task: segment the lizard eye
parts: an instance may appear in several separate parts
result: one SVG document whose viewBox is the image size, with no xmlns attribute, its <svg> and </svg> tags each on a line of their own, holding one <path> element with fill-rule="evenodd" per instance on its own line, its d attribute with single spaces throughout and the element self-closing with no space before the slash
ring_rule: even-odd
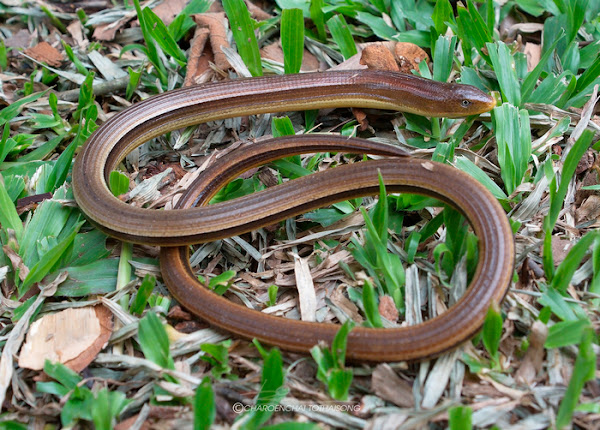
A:
<svg viewBox="0 0 600 430">
<path fill-rule="evenodd" d="M 465 99 L 464 98 L 461 102 L 462 107 L 463 107 L 467 108 L 466 107 L 470 106 L 471 102 L 469 100 Z"/>
</svg>

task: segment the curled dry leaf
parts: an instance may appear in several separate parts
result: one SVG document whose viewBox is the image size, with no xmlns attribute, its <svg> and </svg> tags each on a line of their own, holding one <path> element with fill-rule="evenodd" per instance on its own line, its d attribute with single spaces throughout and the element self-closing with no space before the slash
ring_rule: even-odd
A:
<svg viewBox="0 0 600 430">
<path fill-rule="evenodd" d="M 210 62 L 214 61 L 214 57 L 210 48 L 206 43 L 209 37 L 210 32 L 208 28 L 202 28 L 200 27 L 196 29 L 191 45 L 189 53 L 185 79 L 183 84 L 184 88 L 207 81 L 210 75 Z"/>
<path fill-rule="evenodd" d="M 112 332 L 112 314 L 105 306 L 96 306 L 95 307 L 71 308 L 52 314 L 48 314 L 31 324 L 27 335 L 27 339 L 20 352 L 18 363 L 20 367 L 36 370 L 42 370 L 46 359 L 55 362 L 57 361 L 78 372 L 88 366 L 101 350 L 105 347 Z"/>
<path fill-rule="evenodd" d="M 192 17 L 198 26 L 208 28 L 210 45 L 214 59 L 214 63 L 217 68 L 224 71 L 230 68 L 230 65 L 224 53 L 222 48 L 227 48 L 230 46 L 227 39 L 226 22 L 225 14 L 223 12 L 219 13 L 206 13 L 193 15 Z"/>
</svg>

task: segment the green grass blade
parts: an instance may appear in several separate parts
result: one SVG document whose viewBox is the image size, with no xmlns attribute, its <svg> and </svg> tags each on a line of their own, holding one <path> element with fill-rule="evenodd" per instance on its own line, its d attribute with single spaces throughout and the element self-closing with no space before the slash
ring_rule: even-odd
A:
<svg viewBox="0 0 600 430">
<path fill-rule="evenodd" d="M 158 76 L 162 85 L 166 85 L 168 82 L 167 72 L 165 67 L 159 56 L 158 51 L 153 38 L 152 37 L 152 31 L 145 19 L 145 15 L 140 6 L 139 0 L 133 0 L 134 5 L 137 13 L 138 19 L 146 45 L 144 51 L 158 74 Z"/>
<path fill-rule="evenodd" d="M 433 21 L 435 30 L 438 36 L 444 35 L 448 27 L 448 22 L 453 22 L 454 19 L 452 7 L 449 0 L 438 0 L 435 5 L 432 16 Z"/>
<path fill-rule="evenodd" d="M 591 322 L 587 319 L 575 319 L 577 320 L 561 321 L 548 328 L 548 335 L 544 344 L 544 347 L 548 349 L 553 348 L 565 347 L 571 345 L 575 345 L 581 342 L 585 329 L 591 327 Z"/>
<path fill-rule="evenodd" d="M 496 43 L 487 43 L 486 45 L 490 60 L 497 77 L 503 100 L 516 106 L 520 106 L 521 102 L 521 96 L 520 85 L 516 73 L 514 59 L 508 47 L 501 41 Z"/>
<path fill-rule="evenodd" d="M 569 251 L 567 255 L 556 270 L 552 279 L 550 286 L 561 292 L 565 292 L 572 278 L 574 273 L 579 266 L 582 260 L 585 256 L 588 250 L 596 240 L 600 239 L 600 236 L 597 231 L 590 231 L 583 236 Z"/>
<path fill-rule="evenodd" d="M 281 41 L 284 58 L 284 70 L 285 74 L 294 74 L 299 72 L 302 64 L 304 45 L 304 21 L 302 9 L 283 9 L 281 19 Z"/>
<path fill-rule="evenodd" d="M 3 230 L 10 228 L 15 232 L 15 236 L 18 242 L 20 243 L 23 232 L 23 224 L 16 210 L 15 206 L 6 189 L 4 181 L 0 175 L 0 224 Z"/>
<path fill-rule="evenodd" d="M 323 11 L 324 6 L 324 0 L 311 0 L 309 9 L 311 18 L 316 27 L 319 40 L 323 42 L 326 40 L 326 30 L 325 23 L 326 17 Z"/>
<path fill-rule="evenodd" d="M 544 230 L 550 234 L 557 220 L 564 201 L 569 183 L 574 174 L 578 164 L 581 158 L 590 145 L 595 134 L 589 130 L 585 130 L 573 146 L 566 157 L 561 174 L 560 185 L 554 194 L 552 191 L 553 187 L 556 187 L 556 177 L 554 178 L 550 187 L 551 193 L 550 209 L 544 221 Z"/>
<path fill-rule="evenodd" d="M 452 69 L 454 56 L 454 52 L 456 48 L 457 40 L 457 36 L 448 37 L 444 36 L 440 36 L 436 42 L 433 54 L 433 79 L 441 82 L 445 82 L 449 79 Z"/>
<path fill-rule="evenodd" d="M 506 103 L 501 106 L 494 108 L 493 112 L 492 121 L 493 127 L 496 133 L 496 137 L 498 149 L 498 159 L 501 170 L 501 175 L 504 182 L 505 188 L 508 194 L 512 193 L 516 187 L 520 185 L 527 171 L 532 150 L 529 115 L 527 111 L 523 109 L 519 110 L 511 104 Z"/>
<path fill-rule="evenodd" d="M 258 45 L 254 30 L 253 21 L 245 3 L 241 0 L 223 0 L 222 4 L 229 21 L 230 25 L 237 47 L 238 52 L 246 65 L 252 76 L 262 76 L 262 67 L 260 54 Z"/>
<path fill-rule="evenodd" d="M 591 86 L 594 81 L 600 76 L 600 57 L 598 57 L 589 68 L 585 70 L 582 74 L 577 80 L 577 84 L 575 92 L 578 93 Z"/>
<path fill-rule="evenodd" d="M 535 87 L 535 85 L 540 75 L 543 70 L 547 65 L 551 55 L 555 51 L 556 47 L 560 40 L 564 37 L 564 32 L 558 36 L 546 51 L 544 52 L 535 68 L 527 75 L 523 82 L 521 89 L 521 95 L 522 101 L 527 102 L 529 98 Z"/>
<path fill-rule="evenodd" d="M 476 179 L 480 182 L 493 194 L 496 199 L 501 200 L 507 200 L 507 196 L 501 188 L 482 170 L 477 165 L 467 158 L 462 156 L 456 158 L 455 164 L 458 168 Z"/>
<path fill-rule="evenodd" d="M 33 284 L 42 280 L 62 257 L 67 251 L 73 242 L 77 233 L 84 223 L 83 221 L 74 226 L 74 227 L 70 234 L 63 239 L 42 256 L 42 257 L 31 269 L 29 273 L 19 288 L 19 295 L 24 294 Z"/>
<path fill-rule="evenodd" d="M 396 30 L 388 25 L 383 18 L 376 16 L 366 12 L 362 12 L 358 11 L 356 15 L 356 20 L 367 25 L 373 32 L 378 38 L 385 40 L 392 40 L 399 34 Z"/>
<path fill-rule="evenodd" d="M 34 102 L 47 93 L 48 90 L 44 90 L 46 91 L 39 92 L 20 99 L 12 103 L 8 106 L 0 110 L 0 127 L 4 125 L 18 115 L 22 107 L 28 103 Z"/>
<path fill-rule="evenodd" d="M 130 312 L 134 314 L 141 315 L 146 306 L 148 299 L 152 293 L 154 289 L 156 282 L 156 278 L 150 274 L 146 274 L 142 282 L 132 303 L 130 308 Z"/>
<path fill-rule="evenodd" d="M 357 53 L 357 49 L 353 37 L 345 20 L 342 15 L 335 15 L 327 21 L 327 25 L 330 31 L 335 43 L 339 48 L 344 59 L 348 59 Z"/>
<path fill-rule="evenodd" d="M 383 323 L 379 312 L 376 293 L 374 288 L 370 281 L 366 280 L 363 286 L 363 302 L 365 313 L 369 326 L 379 328 L 383 328 Z"/>
<path fill-rule="evenodd" d="M 177 44 L 171 35 L 168 29 L 160 18 L 149 8 L 144 8 L 142 12 L 144 15 L 144 20 L 149 28 L 151 28 L 151 36 L 156 43 L 158 44 L 165 54 L 169 55 L 174 58 L 181 67 L 185 67 L 187 63 L 187 57 L 185 53 Z"/>
<path fill-rule="evenodd" d="M 458 6 L 457 10 L 458 14 L 457 21 L 459 25 L 459 36 L 463 43 L 463 49 L 466 55 L 465 41 L 469 41 L 471 45 L 475 47 L 481 56 L 489 63 L 489 56 L 485 49 L 486 43 L 492 43 L 493 40 L 487 29 L 485 22 L 471 1 L 467 0 L 468 9 L 462 6 Z M 466 63 L 470 66 L 470 61 Z"/>
<path fill-rule="evenodd" d="M 596 368 L 596 355 L 593 349 L 593 344 L 595 336 L 593 328 L 589 327 L 583 333 L 582 340 L 579 346 L 579 351 L 573 367 L 573 372 L 564 396 L 560 404 L 556 419 L 556 428 L 560 429 L 568 426 L 571 422 L 574 410 L 577 404 L 585 383 L 588 381 L 593 380 Z"/>
</svg>

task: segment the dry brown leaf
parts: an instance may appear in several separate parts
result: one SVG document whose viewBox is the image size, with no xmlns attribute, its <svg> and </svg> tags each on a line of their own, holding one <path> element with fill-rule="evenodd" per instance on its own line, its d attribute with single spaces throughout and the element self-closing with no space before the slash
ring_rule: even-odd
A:
<svg viewBox="0 0 600 430">
<path fill-rule="evenodd" d="M 372 390 L 380 397 L 400 407 L 413 408 L 415 404 L 412 387 L 406 381 L 402 380 L 388 364 L 379 364 L 373 372 L 371 382 Z"/>
<path fill-rule="evenodd" d="M 43 41 L 33 47 L 25 50 L 24 53 L 29 56 L 38 61 L 43 62 L 50 66 L 55 67 L 59 67 L 64 59 L 64 56 L 55 48 L 47 42 Z"/>
<path fill-rule="evenodd" d="M 544 351 L 544 343 L 548 334 L 548 327 L 543 323 L 537 320 L 532 324 L 531 333 L 529 337 L 530 344 L 524 359 L 516 372 L 515 379 L 521 384 L 530 386 L 535 380 L 543 365 Z"/>
<path fill-rule="evenodd" d="M 258 21 L 268 20 L 269 19 L 273 17 L 273 16 L 266 12 L 262 9 L 254 4 L 249 0 L 244 0 L 251 15 L 251 17 Z"/>
<path fill-rule="evenodd" d="M 198 84 L 208 79 L 208 71 L 210 71 L 210 62 L 214 61 L 214 57 L 210 48 L 206 43 L 209 37 L 209 28 L 197 28 L 193 37 L 188 56 L 188 60 L 185 79 L 183 85 L 185 87 Z"/>
<path fill-rule="evenodd" d="M 283 51 L 280 39 L 278 41 L 265 46 L 260 51 L 262 59 L 263 58 L 269 59 L 273 61 L 278 62 L 283 64 L 284 60 L 283 55 Z M 301 67 L 301 71 L 306 72 L 315 71 L 319 70 L 319 62 L 317 58 L 311 53 L 307 50 L 304 50 L 303 55 Z"/>
<path fill-rule="evenodd" d="M 385 318 L 390 321 L 395 322 L 398 320 L 399 314 L 395 304 L 391 296 L 387 295 L 381 296 L 378 308 L 381 316 Z"/>
<path fill-rule="evenodd" d="M 600 218 L 600 196 L 596 195 L 590 195 L 576 211 L 575 218 L 576 216 L 577 223 L 581 223 L 594 220 Z"/>
<path fill-rule="evenodd" d="M 169 429 L 172 428 L 177 428 L 177 424 L 180 417 L 186 413 L 184 407 L 178 406 L 150 406 L 145 412 L 145 418 L 139 428 L 141 430 L 149 430 L 159 428 Z M 131 428 L 142 413 L 139 413 L 122 421 L 115 426 L 115 430 L 126 430 Z M 155 426 L 160 423 L 160 428 Z"/>
<path fill-rule="evenodd" d="M 4 245 L 2 248 L 5 254 L 11 262 L 13 269 L 18 268 L 19 272 L 19 278 L 22 282 L 26 278 L 29 273 L 29 269 L 24 263 L 20 255 L 16 252 L 8 245 Z"/>
<path fill-rule="evenodd" d="M 586 151 L 578 163 L 575 174 L 579 175 L 587 171 L 593 167 L 595 163 L 595 159 L 594 154 L 592 151 Z"/>
<path fill-rule="evenodd" d="M 230 46 L 227 40 L 227 33 L 225 25 L 226 20 L 225 15 L 222 11 L 221 13 L 208 13 L 192 15 L 192 17 L 198 26 L 208 28 L 209 34 L 210 45 L 214 59 L 214 63 L 217 68 L 224 71 L 229 69 L 230 65 L 221 48 Z"/>
<path fill-rule="evenodd" d="M 371 43 L 364 48 L 361 54 L 360 64 L 366 65 L 369 69 L 380 70 L 398 71 L 400 70 L 392 52 L 386 44 L 380 43 Z"/>
<path fill-rule="evenodd" d="M 57 361 L 78 372 L 84 369 L 106 345 L 112 332 L 112 315 L 108 309 L 103 306 L 94 306 L 96 307 L 71 308 L 52 314 L 48 314 L 31 324 L 26 341 L 21 350 L 18 363 L 20 367 L 36 370 L 43 370 L 44 360 Z"/>
<path fill-rule="evenodd" d="M 358 307 L 350 300 L 345 296 L 343 292 L 344 288 L 340 286 L 334 290 L 329 298 L 333 304 L 343 310 L 346 315 L 348 315 L 351 320 L 358 323 L 362 323 L 363 318 L 359 311 Z"/>
<path fill-rule="evenodd" d="M 405 73 L 410 73 L 411 70 L 418 70 L 419 64 L 423 61 L 428 61 L 429 58 L 426 52 L 418 46 L 414 44 L 406 42 L 398 42 L 395 47 L 395 54 L 400 70 Z"/>
<path fill-rule="evenodd" d="M 100 41 L 110 41 L 114 40 L 116 33 L 125 23 L 125 21 L 120 21 L 116 22 L 121 24 L 116 26 L 115 23 L 106 24 L 100 25 L 95 28 L 92 36 L 95 40 Z"/>
<path fill-rule="evenodd" d="M 351 108 L 352 112 L 359 125 L 359 129 L 360 131 L 364 131 L 368 129 L 369 125 L 367 118 L 367 116 L 363 110 L 356 108 Z"/>
<path fill-rule="evenodd" d="M 552 255 L 554 260 L 554 264 L 557 265 L 561 263 L 565 258 L 571 248 L 575 243 L 569 240 L 561 238 L 557 236 L 552 236 L 551 241 L 552 251 Z"/>
<path fill-rule="evenodd" d="M 525 44 L 524 50 L 527 60 L 527 68 L 530 73 L 535 67 L 536 67 L 540 60 L 541 56 L 541 47 L 539 44 L 529 43 L 529 42 Z"/>
<path fill-rule="evenodd" d="M 189 0 L 164 0 L 151 10 L 163 21 L 165 25 L 169 25 L 185 7 Z"/>
<path fill-rule="evenodd" d="M 10 37 L 3 41 L 7 49 L 8 48 L 20 48 L 29 47 L 32 41 L 33 35 L 27 30 L 21 29 Z"/>
<path fill-rule="evenodd" d="M 316 322 L 317 301 L 314 284 L 311 274 L 310 268 L 306 259 L 294 256 L 294 269 L 296 284 L 298 290 L 301 318 L 304 321 Z"/>
<path fill-rule="evenodd" d="M 83 32 L 83 26 L 79 20 L 75 20 L 67 26 L 67 30 L 71 35 L 73 39 L 77 44 L 80 48 L 84 48 L 87 45 L 88 41 Z"/>
</svg>

